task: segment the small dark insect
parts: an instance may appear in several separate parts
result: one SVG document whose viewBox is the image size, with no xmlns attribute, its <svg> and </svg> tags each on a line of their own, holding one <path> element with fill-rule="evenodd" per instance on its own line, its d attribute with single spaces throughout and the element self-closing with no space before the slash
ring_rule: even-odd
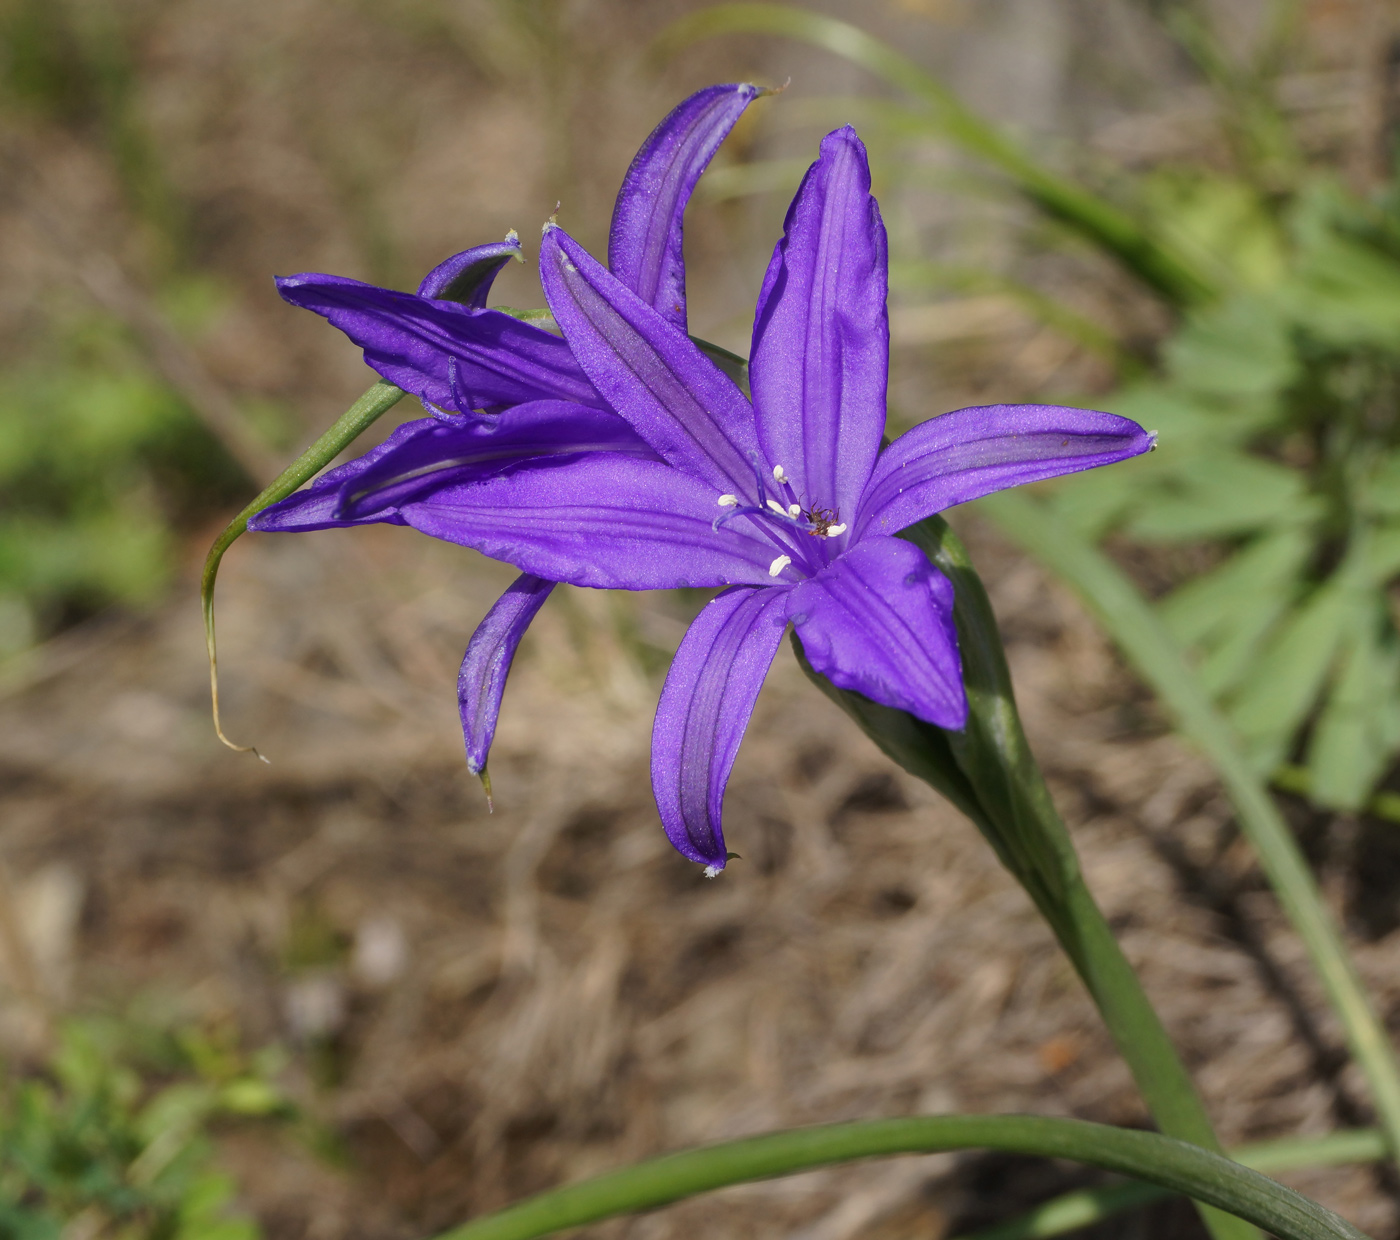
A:
<svg viewBox="0 0 1400 1240">
<path fill-rule="evenodd" d="M 803 514 L 813 524 L 808 533 L 816 537 L 827 537 L 832 527 L 839 524 L 839 510 L 814 507 Z"/>
</svg>

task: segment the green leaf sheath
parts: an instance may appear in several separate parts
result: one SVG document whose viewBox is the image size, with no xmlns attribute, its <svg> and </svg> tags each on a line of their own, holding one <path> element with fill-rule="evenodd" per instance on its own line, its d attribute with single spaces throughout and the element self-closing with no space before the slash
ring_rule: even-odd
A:
<svg viewBox="0 0 1400 1240">
<path fill-rule="evenodd" d="M 663 57 L 690 43 L 718 35 L 757 34 L 784 36 L 814 44 L 854 62 L 917 100 L 925 111 L 927 132 L 948 140 L 999 169 L 1037 207 L 1107 251 L 1146 284 L 1173 304 L 1185 306 L 1208 300 L 1216 293 L 1209 278 L 1159 237 L 1155 237 L 1127 212 L 1034 162 L 1017 142 L 967 107 L 946 86 L 903 55 L 857 27 L 834 18 L 778 4 L 732 3 L 701 10 L 667 27 L 656 44 Z"/>
<path fill-rule="evenodd" d="M 1245 756 L 1235 732 L 1210 701 L 1171 636 L 1146 599 L 1113 562 L 1043 504 L 1015 491 L 979 499 L 978 508 L 993 519 L 1007 535 L 1073 588 L 1096 615 L 1132 665 L 1159 697 L 1181 732 L 1213 765 L 1235 807 L 1238 819 L 1280 903 L 1301 938 L 1342 1024 L 1351 1051 L 1365 1074 L 1378 1117 L 1393 1154 L 1400 1150 L 1400 1071 L 1389 1036 L 1375 1012 L 1303 856 L 1264 783 Z"/>
<path fill-rule="evenodd" d="M 1083 880 L 1070 836 L 1057 812 L 1022 729 L 1000 637 L 988 597 L 964 549 L 943 520 L 935 517 L 907 529 L 901 536 L 914 543 L 954 582 L 955 616 L 970 714 L 963 732 L 942 731 L 838 688 L 813 672 L 793 638 L 803 669 L 895 761 L 945 794 L 969 816 L 1048 921 L 1096 1003 L 1115 1042 L 1133 1074 L 1151 1114 L 1163 1132 L 1213 1150 L 1220 1149 L 1204 1107 L 1165 1030 Z M 1202 1212 L 1216 1240 L 1254 1234 L 1240 1221 L 1207 1209 Z"/>
<path fill-rule="evenodd" d="M 201 578 L 201 600 L 210 670 L 212 714 L 216 733 L 224 744 L 239 752 L 257 752 L 254 747 L 237 745 L 226 737 L 220 724 L 214 606 L 214 590 L 221 561 L 228 548 L 246 531 L 249 520 L 264 508 L 287 497 L 322 470 L 367 428 L 396 404 L 405 394 L 401 388 L 381 380 L 371 387 L 323 434 L 234 518 L 216 539 L 207 555 Z"/>
<path fill-rule="evenodd" d="M 1071 1232 L 1127 1210 L 1159 1201 L 1174 1195 L 1162 1187 L 1142 1182 L 1130 1182 L 1074 1191 L 1057 1196 L 1012 1219 L 964 1236 L 959 1240 L 1044 1240 Z M 1386 1137 L 1376 1129 L 1339 1132 L 1311 1138 L 1289 1138 L 1232 1149 L 1229 1156 L 1245 1167 L 1267 1174 L 1297 1169 L 1371 1162 L 1387 1157 Z"/>
<path fill-rule="evenodd" d="M 707 1191 L 863 1158 L 983 1148 L 1031 1156 L 1063 1158 L 1127 1175 L 1204 1202 L 1264 1228 L 1284 1240 L 1363 1240 L 1363 1234 L 1335 1214 L 1252 1170 L 1189 1143 L 1156 1134 L 1073 1120 L 1025 1116 L 937 1116 L 840 1124 L 800 1129 L 714 1145 L 662 1157 L 540 1195 L 440 1235 L 436 1240 L 527 1240 L 622 1214 L 655 1208 Z"/>
</svg>

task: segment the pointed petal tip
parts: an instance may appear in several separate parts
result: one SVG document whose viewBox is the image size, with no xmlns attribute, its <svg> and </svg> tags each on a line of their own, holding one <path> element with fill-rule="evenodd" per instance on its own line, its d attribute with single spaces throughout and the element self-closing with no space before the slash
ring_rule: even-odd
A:
<svg viewBox="0 0 1400 1240">
<path fill-rule="evenodd" d="M 468 764 L 469 771 L 479 779 L 484 793 L 488 808 L 488 813 L 494 813 L 494 806 L 491 781 L 487 767 L 483 764 L 478 770 L 469 759 Z"/>
<path fill-rule="evenodd" d="M 765 86 L 749 83 L 743 84 L 743 89 L 752 93 L 752 97 L 758 98 L 777 95 L 783 93 L 790 86 L 792 79 L 790 75 L 780 86 Z"/>
</svg>

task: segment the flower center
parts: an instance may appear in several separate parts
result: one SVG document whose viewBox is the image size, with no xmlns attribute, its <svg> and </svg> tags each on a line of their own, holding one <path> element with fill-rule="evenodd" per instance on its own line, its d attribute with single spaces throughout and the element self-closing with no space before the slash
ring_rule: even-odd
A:
<svg viewBox="0 0 1400 1240">
<path fill-rule="evenodd" d="M 790 567 L 804 576 L 820 570 L 829 561 L 831 553 L 822 543 L 846 532 L 847 525 L 840 521 L 839 510 L 814 504 L 806 506 L 799 500 L 783 466 L 779 464 L 771 468 L 771 483 L 755 461 L 755 476 L 758 504 L 744 500 L 738 494 L 728 493 L 717 496 L 717 506 L 722 510 L 712 523 L 716 530 L 737 516 L 753 518 L 780 552 L 769 566 L 769 577 L 778 578 Z M 792 535 L 804 533 L 820 541 L 816 546 Z"/>
</svg>

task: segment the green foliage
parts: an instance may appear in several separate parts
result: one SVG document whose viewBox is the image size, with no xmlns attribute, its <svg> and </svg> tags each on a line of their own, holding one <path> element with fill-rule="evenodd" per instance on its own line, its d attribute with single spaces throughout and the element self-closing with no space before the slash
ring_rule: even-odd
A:
<svg viewBox="0 0 1400 1240">
<path fill-rule="evenodd" d="M 1400 641 L 1387 599 L 1400 563 L 1400 253 L 1390 241 L 1398 222 L 1386 205 L 1354 198 L 1321 172 L 1303 176 L 1295 192 L 1273 208 L 1243 180 L 1210 179 L 1218 222 L 1197 221 L 1196 236 L 1205 259 L 1234 269 L 1230 293 L 1190 313 L 1163 347 L 1160 372 L 1119 392 L 1107 405 L 1160 430 L 1163 450 L 1132 468 L 1108 472 L 1058 493 L 1057 508 L 1085 535 L 1122 534 L 1138 545 L 1208 543 L 1215 567 L 1173 588 L 1158 604 L 1172 634 L 1190 650 L 1203 682 L 1239 730 L 1254 763 L 1265 773 L 1297 755 L 1306 763 L 1310 796 L 1319 804 L 1351 810 L 1364 806 L 1400 751 Z M 1252 194 L 1255 206 L 1244 212 L 1238 204 Z"/>
<path fill-rule="evenodd" d="M 0 1240 L 54 1240 L 74 1232 L 133 1240 L 258 1240 L 257 1223 L 230 1210 L 236 1186 L 213 1166 L 209 1126 L 227 1116 L 275 1116 L 289 1110 L 270 1078 L 281 1065 L 273 1054 L 248 1060 L 219 1038 L 191 1031 L 169 1034 L 139 1030 L 121 1022 L 86 1021 L 66 1024 L 43 1075 L 9 1083 L 0 1096 Z"/>
<path fill-rule="evenodd" d="M 133 357 L 118 329 L 106 319 L 79 324 L 50 356 L 0 373 L 0 657 L 22 647 L 35 636 L 112 603 L 139 605 L 152 600 L 164 586 L 173 568 L 173 529 L 237 495 L 244 484 L 239 471 L 181 400 Z"/>
</svg>

